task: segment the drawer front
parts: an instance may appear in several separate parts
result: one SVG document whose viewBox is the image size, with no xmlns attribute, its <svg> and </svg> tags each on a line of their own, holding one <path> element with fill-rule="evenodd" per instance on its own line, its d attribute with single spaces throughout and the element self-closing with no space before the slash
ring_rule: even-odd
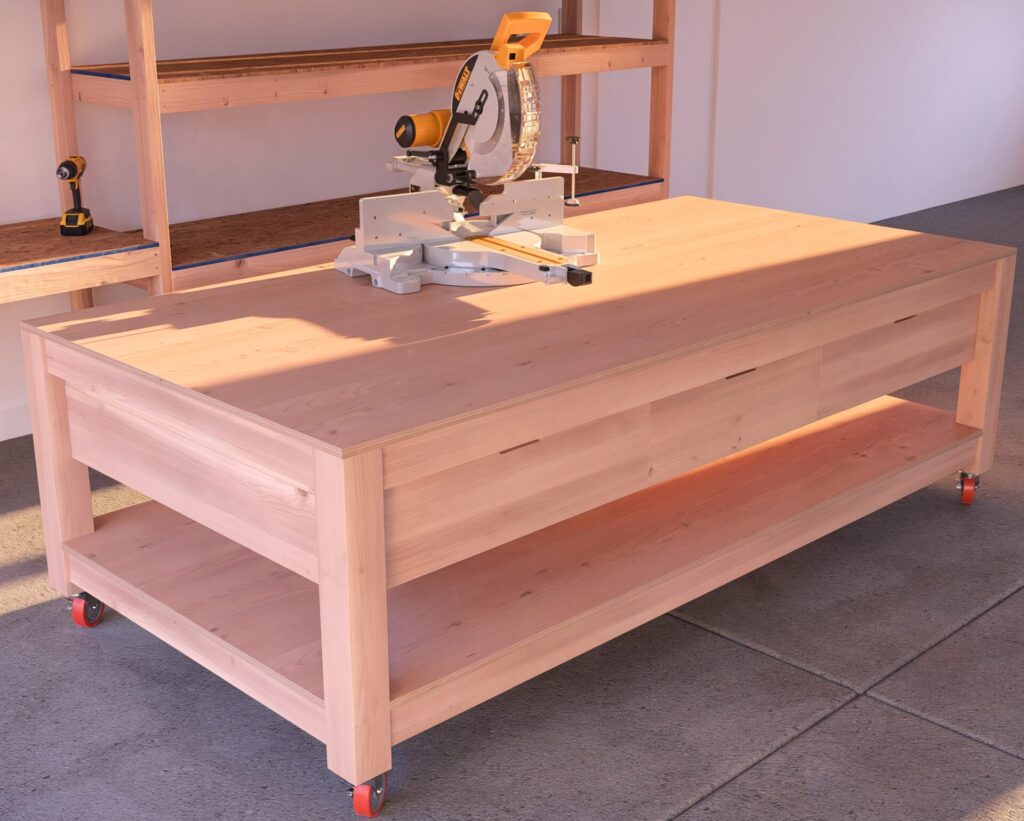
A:
<svg viewBox="0 0 1024 821">
<path fill-rule="evenodd" d="M 649 459 L 650 405 L 646 405 L 543 438 L 524 442 L 483 457 L 385 490 L 385 519 L 389 585 L 394 586 L 641 489 L 649 482 Z"/>
<path fill-rule="evenodd" d="M 811 422 L 817 418 L 818 384 L 821 351 L 817 349 L 726 377 L 696 389 L 657 401 L 652 405 L 651 478 L 654 482 L 666 480 Z"/>
<path fill-rule="evenodd" d="M 893 322 L 860 334 L 825 345 L 823 349 L 819 416 L 826 416 L 907 386 L 956 367 L 973 359 L 978 318 L 979 298 L 975 296 Z"/>
<path fill-rule="evenodd" d="M 129 415 L 160 419 L 162 424 L 175 429 L 190 440 L 229 459 L 259 466 L 267 472 L 279 475 L 299 487 L 310 488 L 314 485 L 313 448 L 309 441 L 290 435 L 284 429 L 261 424 L 255 419 L 231 414 L 218 404 L 192 392 L 167 386 L 155 380 L 142 378 L 118 366 L 67 347 L 46 341 L 47 360 L 51 373 L 108 407 L 117 407 Z"/>
<path fill-rule="evenodd" d="M 247 461 L 234 458 L 206 447 L 197 435 L 108 400 L 102 400 L 68 383 L 66 389 L 72 456 L 83 462 L 217 532 L 312 580 L 317 579 L 315 496 L 311 489 Z"/>
<path fill-rule="evenodd" d="M 809 315 L 776 327 L 767 328 L 606 374 L 585 382 L 568 386 L 564 390 L 433 428 L 383 445 L 385 487 L 392 488 L 457 465 L 477 459 L 534 438 L 543 438 L 604 417 L 701 387 L 751 367 L 764 366 L 865 332 L 869 328 L 972 296 L 993 286 L 993 266 L 984 265 L 894 292 L 882 294 L 820 314 Z"/>
<path fill-rule="evenodd" d="M 820 349 L 816 349 L 567 430 L 526 442 L 384 489 L 389 585 L 394 586 L 657 483 L 815 420 Z"/>
</svg>

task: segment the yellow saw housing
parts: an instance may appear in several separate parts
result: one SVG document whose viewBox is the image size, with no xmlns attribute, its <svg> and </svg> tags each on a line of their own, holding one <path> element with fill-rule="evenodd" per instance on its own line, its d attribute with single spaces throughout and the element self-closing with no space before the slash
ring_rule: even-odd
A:
<svg viewBox="0 0 1024 821">
<path fill-rule="evenodd" d="M 514 64 L 528 61 L 530 57 L 540 49 L 552 22 L 550 15 L 543 12 L 514 12 L 503 15 L 491 46 L 491 50 L 499 67 L 510 70 Z"/>
</svg>

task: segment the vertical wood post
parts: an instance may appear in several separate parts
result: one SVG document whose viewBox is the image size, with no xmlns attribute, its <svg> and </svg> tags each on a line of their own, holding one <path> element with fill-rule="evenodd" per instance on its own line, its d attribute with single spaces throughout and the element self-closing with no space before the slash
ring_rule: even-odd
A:
<svg viewBox="0 0 1024 821">
<path fill-rule="evenodd" d="M 376 449 L 344 459 L 321 451 L 316 452 L 316 499 L 319 566 L 319 586 L 328 768 L 353 784 L 364 783 L 391 768 L 390 692 L 388 659 L 387 590 L 384 544 L 383 478 L 381 452 Z"/>
<path fill-rule="evenodd" d="M 567 136 L 579 136 L 582 124 L 581 97 L 582 79 L 580 75 L 566 75 L 561 78 L 561 163 L 566 164 L 571 163 L 571 148 L 566 142 Z M 580 34 L 582 29 L 582 0 L 563 0 L 561 15 L 561 33 Z"/>
<path fill-rule="evenodd" d="M 22 330 L 22 339 L 33 434 L 33 439 L 49 578 L 52 585 L 60 595 L 68 596 L 75 592 L 70 585 L 63 543 L 93 531 L 91 496 L 87 467 L 72 458 L 69 427 L 64 382 L 49 373 L 46 360 L 45 344 L 42 336 L 27 330 Z"/>
<path fill-rule="evenodd" d="M 663 191 L 668 196 L 670 168 L 671 142 L 672 96 L 676 7 L 676 0 L 653 0 L 653 38 L 667 40 L 669 45 L 669 57 L 666 65 L 651 68 L 649 154 L 649 175 L 664 178 Z"/>
<path fill-rule="evenodd" d="M 173 290 L 169 223 L 156 56 L 156 47 L 152 0 L 125 0 L 125 14 L 132 93 L 143 230 L 145 238 L 159 243 L 160 274 L 151 280 L 150 293 L 165 293 Z"/>
<path fill-rule="evenodd" d="M 65 0 L 40 0 L 44 48 L 48 80 L 56 162 L 60 164 L 66 157 L 78 154 L 78 147 L 70 69 L 71 68 L 67 28 Z M 91 288 L 70 292 L 70 306 L 73 311 L 94 306 Z M 61 208 L 63 212 L 74 206 L 69 186 L 58 181 Z"/>
<path fill-rule="evenodd" d="M 961 367 L 956 418 L 960 423 L 981 429 L 982 434 L 977 443 L 974 462 L 964 468 L 973 473 L 982 473 L 990 468 L 994 459 L 997 427 L 1016 256 L 996 261 L 996 274 L 993 288 L 981 295 L 974 359 Z"/>
</svg>

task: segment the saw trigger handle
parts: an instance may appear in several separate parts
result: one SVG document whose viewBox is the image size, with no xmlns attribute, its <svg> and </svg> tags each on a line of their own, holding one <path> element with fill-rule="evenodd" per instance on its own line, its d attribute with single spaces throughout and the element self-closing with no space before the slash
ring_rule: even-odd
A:
<svg viewBox="0 0 1024 821">
<path fill-rule="evenodd" d="M 491 49 L 500 68 L 509 69 L 512 63 L 526 62 L 540 48 L 552 22 L 551 16 L 544 12 L 511 12 L 503 15 L 492 43 Z"/>
</svg>

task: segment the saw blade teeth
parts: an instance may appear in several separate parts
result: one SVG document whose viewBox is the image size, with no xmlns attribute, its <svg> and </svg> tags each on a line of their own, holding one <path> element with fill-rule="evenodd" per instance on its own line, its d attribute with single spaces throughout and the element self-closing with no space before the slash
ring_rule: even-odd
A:
<svg viewBox="0 0 1024 821">
<path fill-rule="evenodd" d="M 513 152 L 512 161 L 509 168 L 496 182 L 502 183 L 518 179 L 533 163 L 539 142 L 540 128 L 540 94 L 534 71 L 528 62 L 509 70 L 515 76 L 509 78 L 518 88 L 518 99 L 520 103 L 518 135 L 513 134 Z"/>
</svg>

